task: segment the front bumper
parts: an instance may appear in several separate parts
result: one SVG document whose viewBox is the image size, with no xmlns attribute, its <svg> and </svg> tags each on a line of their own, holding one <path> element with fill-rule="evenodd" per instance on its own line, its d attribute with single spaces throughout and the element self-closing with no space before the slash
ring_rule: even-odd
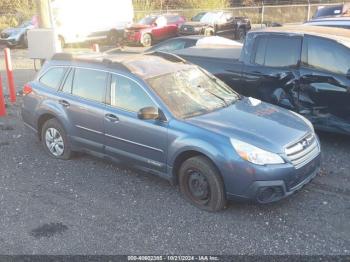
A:
<svg viewBox="0 0 350 262">
<path fill-rule="evenodd" d="M 129 31 L 124 33 L 124 41 L 127 43 L 140 43 L 141 41 L 141 32 L 135 31 L 137 32 L 131 31 Z"/>
<path fill-rule="evenodd" d="M 14 46 L 19 45 L 19 40 L 16 38 L 9 38 L 3 39 L 5 38 L 0 38 L 0 44 L 4 44 L 10 46 Z"/>
<path fill-rule="evenodd" d="M 229 200 L 248 200 L 262 204 L 275 202 L 287 197 L 299 190 L 311 181 L 319 172 L 321 161 L 321 156 L 320 154 L 306 165 L 299 169 L 295 169 L 294 167 L 278 168 L 265 172 L 259 172 L 260 169 L 255 169 L 255 177 L 257 178 L 261 177 L 261 180 L 252 181 L 248 187 L 239 194 L 235 194 L 235 192 L 230 191 L 225 194 Z M 260 170 L 264 170 L 262 166 Z"/>
</svg>

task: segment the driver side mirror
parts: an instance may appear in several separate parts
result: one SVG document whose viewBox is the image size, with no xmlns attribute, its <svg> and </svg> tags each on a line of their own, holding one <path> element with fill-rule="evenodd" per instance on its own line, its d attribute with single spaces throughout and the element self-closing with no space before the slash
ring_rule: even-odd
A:
<svg viewBox="0 0 350 262">
<path fill-rule="evenodd" d="M 159 119 L 160 113 L 159 114 L 159 109 L 154 107 L 145 107 L 141 109 L 140 109 L 138 113 L 138 118 L 142 120 L 154 120 Z"/>
</svg>

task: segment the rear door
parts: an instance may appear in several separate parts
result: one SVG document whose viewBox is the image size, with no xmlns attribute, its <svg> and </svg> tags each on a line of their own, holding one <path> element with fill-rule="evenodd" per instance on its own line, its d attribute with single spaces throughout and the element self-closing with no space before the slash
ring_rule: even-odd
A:
<svg viewBox="0 0 350 262">
<path fill-rule="evenodd" d="M 243 95 L 255 97 L 267 102 L 273 103 L 291 109 L 296 109 L 298 96 L 298 83 L 299 75 L 298 66 L 300 62 L 302 41 L 301 37 L 296 35 L 294 36 L 279 34 L 274 35 L 259 35 L 254 39 L 253 50 L 249 61 L 245 64 L 243 72 L 243 79 L 245 79 L 244 87 L 242 91 Z"/>
<path fill-rule="evenodd" d="M 150 170 L 162 173 L 166 172 L 167 135 L 167 123 L 157 120 L 140 120 L 136 113 L 142 108 L 150 106 L 157 107 L 157 105 L 142 86 L 137 82 L 125 76 L 117 74 L 112 74 L 110 84 L 110 104 L 107 108 L 104 122 L 106 139 L 106 153 L 113 157 L 146 170 Z"/>
<path fill-rule="evenodd" d="M 59 101 L 60 106 L 63 108 L 72 127 L 70 134 L 72 141 L 81 147 L 98 152 L 103 152 L 104 136 L 104 116 L 107 79 L 108 73 L 100 70 L 81 68 L 72 68 L 68 74 L 61 88 L 61 97 Z"/>
<path fill-rule="evenodd" d="M 305 36 L 303 48 L 303 58 L 302 65 L 300 69 L 301 74 L 300 87 L 300 105 L 305 114 L 309 114 L 313 118 L 316 125 L 325 126 L 326 129 L 331 128 L 335 128 L 340 131 L 345 129 L 348 134 L 350 131 L 350 65 L 350 48 L 334 40 L 313 36 Z"/>
</svg>

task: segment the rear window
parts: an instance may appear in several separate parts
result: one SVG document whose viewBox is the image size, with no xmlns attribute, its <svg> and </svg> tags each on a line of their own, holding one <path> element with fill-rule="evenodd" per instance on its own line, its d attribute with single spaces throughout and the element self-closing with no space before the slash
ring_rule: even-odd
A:
<svg viewBox="0 0 350 262">
<path fill-rule="evenodd" d="M 319 8 L 314 16 L 314 18 L 319 17 L 332 16 L 337 15 L 341 15 L 342 13 L 343 6 L 341 5 L 337 6 L 335 6 L 325 7 Z"/>
<path fill-rule="evenodd" d="M 40 77 L 39 82 L 50 88 L 57 89 L 59 86 L 64 74 L 66 70 L 66 68 L 62 67 L 56 67 L 52 68 L 47 71 Z"/>
<path fill-rule="evenodd" d="M 300 57 L 301 47 L 301 37 L 296 37 L 274 36 L 269 38 L 265 37 L 258 37 L 255 43 L 256 51 L 254 61 L 255 64 L 267 66 L 272 67 L 288 67 L 297 65 Z"/>
</svg>

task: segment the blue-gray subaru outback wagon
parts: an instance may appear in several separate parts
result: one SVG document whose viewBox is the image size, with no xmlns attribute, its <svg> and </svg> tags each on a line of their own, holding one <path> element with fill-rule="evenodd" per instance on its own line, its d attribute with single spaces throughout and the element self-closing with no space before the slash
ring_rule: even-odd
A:
<svg viewBox="0 0 350 262">
<path fill-rule="evenodd" d="M 208 72 L 173 55 L 162 53 L 138 55 L 110 55 L 96 54 L 74 55 L 61 53 L 54 56 L 50 61 L 46 62 L 34 81 L 25 84 L 22 112 L 23 119 L 26 125 L 37 132 L 46 152 L 53 157 L 59 159 L 69 159 L 74 151 L 85 152 L 101 157 L 131 165 L 145 171 L 153 173 L 179 184 L 180 190 L 189 201 L 200 208 L 211 211 L 218 211 L 224 207 L 227 200 L 236 199 L 253 200 L 260 203 L 267 203 L 279 200 L 293 193 L 314 178 L 320 166 L 320 145 L 311 123 L 300 115 L 255 99 L 240 96 Z"/>
</svg>

